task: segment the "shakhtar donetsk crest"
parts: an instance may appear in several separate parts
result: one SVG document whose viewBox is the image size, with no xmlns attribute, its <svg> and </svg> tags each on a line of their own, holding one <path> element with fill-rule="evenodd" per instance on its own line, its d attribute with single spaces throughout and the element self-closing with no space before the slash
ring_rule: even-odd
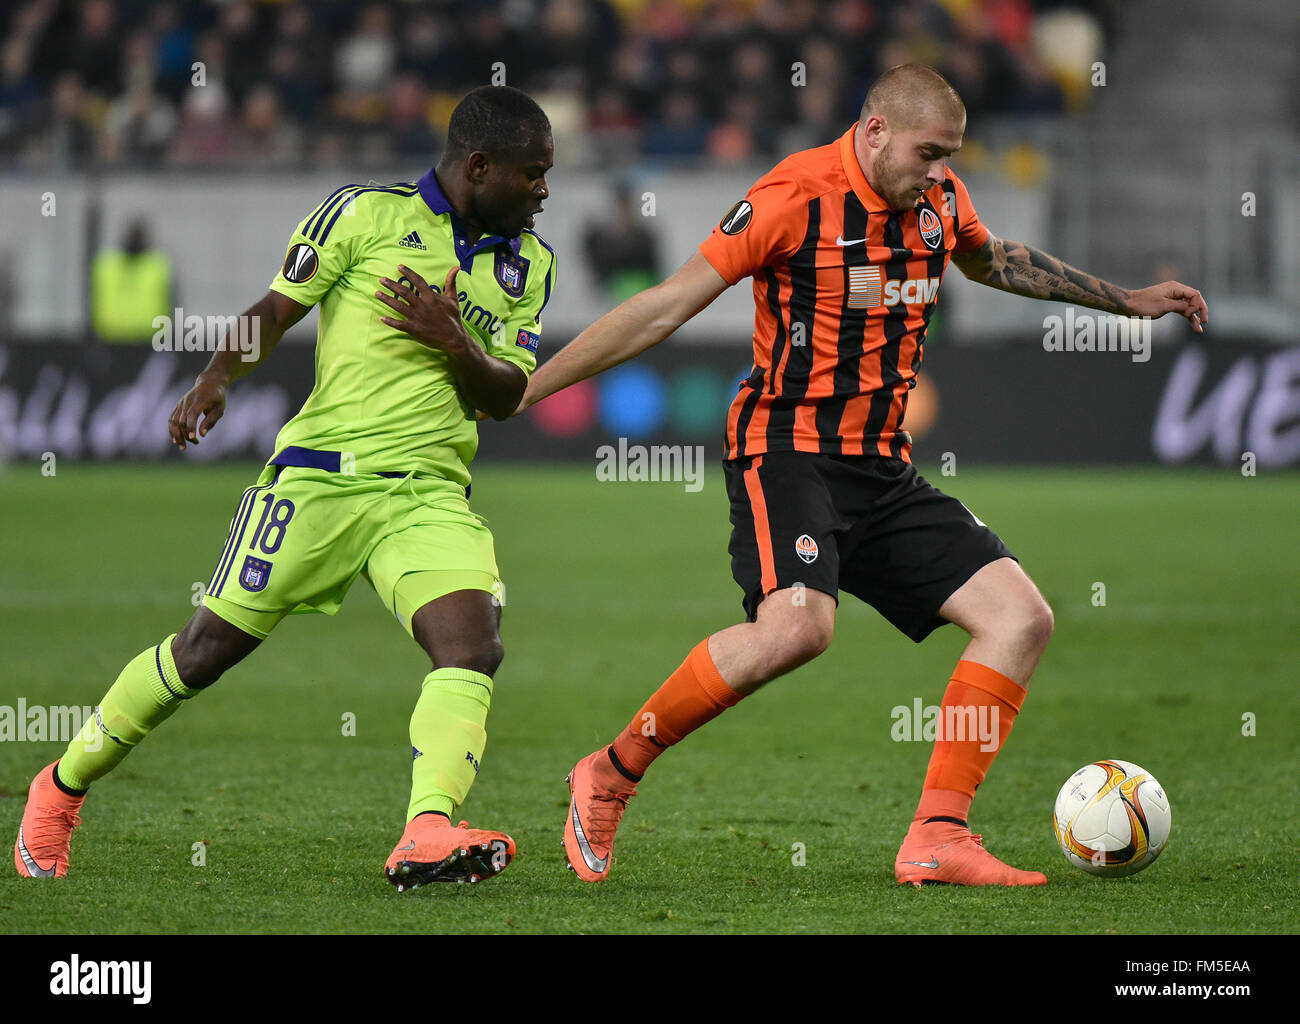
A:
<svg viewBox="0 0 1300 1024">
<path fill-rule="evenodd" d="M 930 207 L 924 206 L 918 212 L 919 227 L 925 244 L 932 250 L 938 250 L 942 244 L 943 236 L 943 227 L 938 215 Z"/>
<path fill-rule="evenodd" d="M 529 259 L 512 253 L 507 247 L 497 249 L 495 263 L 495 277 L 502 288 L 509 296 L 519 298 L 524 292 Z"/>
</svg>

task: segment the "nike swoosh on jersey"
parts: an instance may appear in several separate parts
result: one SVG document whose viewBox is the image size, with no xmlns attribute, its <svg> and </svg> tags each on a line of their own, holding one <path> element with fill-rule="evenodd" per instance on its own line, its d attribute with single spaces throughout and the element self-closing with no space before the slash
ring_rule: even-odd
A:
<svg viewBox="0 0 1300 1024">
<path fill-rule="evenodd" d="M 571 801 L 571 816 L 577 842 L 581 853 L 588 868 L 594 872 L 604 872 L 609 860 L 609 855 L 602 859 L 595 856 L 594 852 L 590 847 L 580 823 L 576 802 Z"/>
<path fill-rule="evenodd" d="M 850 240 L 844 240 L 841 233 L 841 235 L 837 236 L 836 243 L 840 246 L 845 246 L 865 243 L 866 237 L 860 239 Z"/>
<path fill-rule="evenodd" d="M 57 862 L 49 868 L 41 868 L 25 846 L 22 826 L 21 823 L 18 838 L 18 844 L 19 852 L 25 865 L 32 876 L 44 878 L 54 877 L 57 866 Z"/>
<path fill-rule="evenodd" d="M 936 857 L 932 857 L 931 862 L 925 862 L 907 861 L 902 863 L 909 864 L 925 868 L 936 869 L 939 867 L 939 862 Z"/>
</svg>

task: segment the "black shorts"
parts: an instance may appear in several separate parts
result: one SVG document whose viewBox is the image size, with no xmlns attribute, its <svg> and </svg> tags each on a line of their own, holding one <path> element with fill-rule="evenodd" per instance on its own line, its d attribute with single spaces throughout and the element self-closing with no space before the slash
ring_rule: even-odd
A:
<svg viewBox="0 0 1300 1024">
<path fill-rule="evenodd" d="M 909 462 L 877 456 L 845 456 L 773 452 L 724 462 L 733 529 L 729 546 L 734 577 L 744 592 L 743 602 L 749 621 L 754 621 L 760 601 L 772 591 L 801 585 L 837 597 L 841 589 L 873 606 L 904 634 L 918 643 L 945 621 L 936 614 L 943 603 L 982 567 L 1001 558 L 1014 557 L 1001 540 L 960 502 L 929 485 Z"/>
</svg>

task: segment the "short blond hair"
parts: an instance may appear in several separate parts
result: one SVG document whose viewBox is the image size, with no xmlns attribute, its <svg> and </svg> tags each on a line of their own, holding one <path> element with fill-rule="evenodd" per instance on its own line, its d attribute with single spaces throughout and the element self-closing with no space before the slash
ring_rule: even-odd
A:
<svg viewBox="0 0 1300 1024">
<path fill-rule="evenodd" d="M 864 122 L 873 114 L 880 115 L 893 130 L 913 129 L 928 118 L 936 115 L 946 123 L 963 126 L 966 118 L 965 107 L 958 93 L 938 71 L 925 64 L 904 64 L 894 66 L 882 74 L 871 86 L 861 109 L 860 120 Z"/>
</svg>

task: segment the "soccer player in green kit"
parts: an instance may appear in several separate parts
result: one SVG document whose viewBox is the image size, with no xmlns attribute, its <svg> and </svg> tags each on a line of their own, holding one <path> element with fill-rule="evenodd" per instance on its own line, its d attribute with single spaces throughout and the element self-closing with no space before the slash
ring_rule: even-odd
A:
<svg viewBox="0 0 1300 1024">
<path fill-rule="evenodd" d="M 432 660 L 411 720 L 412 788 L 405 831 L 385 866 L 385 876 L 401 890 L 434 881 L 475 882 L 499 873 L 515 855 L 515 843 L 504 832 L 452 827 L 450 815 L 463 803 L 480 767 L 495 672 L 504 654 L 498 631 L 503 595 L 491 534 L 469 507 L 470 464 L 477 448 L 477 414 L 503 419 L 513 412 L 535 367 L 541 313 L 554 286 L 555 254 L 530 228 L 548 193 L 545 176 L 553 161 L 550 121 L 527 94 L 502 86 L 473 90 L 452 113 L 446 148 L 437 166 L 416 183 L 342 187 L 301 222 L 268 294 L 244 314 L 260 331 L 257 362 L 242 362 L 236 346 L 218 352 L 169 417 L 170 436 L 182 451 L 208 433 L 223 415 L 228 383 L 263 361 L 287 329 L 320 303 L 315 389 L 277 437 L 275 454 L 241 501 L 201 606 L 183 629 L 130 661 L 63 756 L 33 780 L 15 848 L 17 872 L 30 878 L 66 875 L 72 832 L 88 787 L 115 767 L 149 732 L 256 648 L 286 613 L 318 611 L 333 614 L 359 574 Z"/>
</svg>

